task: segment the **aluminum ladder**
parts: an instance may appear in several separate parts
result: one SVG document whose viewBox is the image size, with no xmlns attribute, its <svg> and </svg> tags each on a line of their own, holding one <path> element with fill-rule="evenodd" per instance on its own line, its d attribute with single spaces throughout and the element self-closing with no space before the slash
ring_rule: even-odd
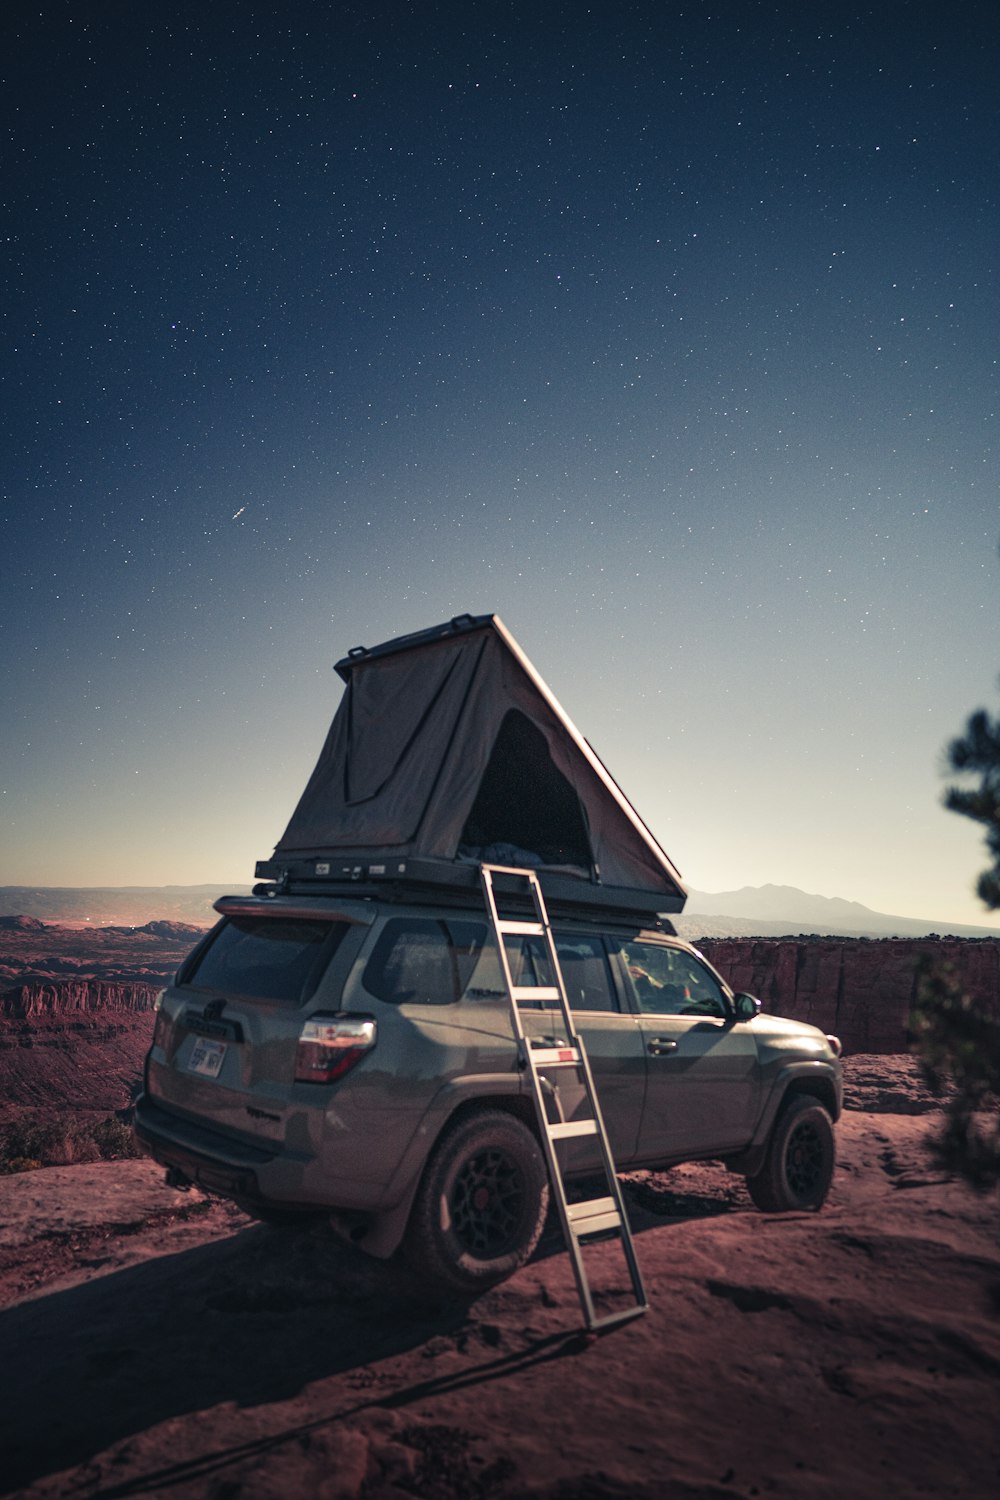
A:
<svg viewBox="0 0 1000 1500">
<path fill-rule="evenodd" d="M 483 894 L 507 992 L 520 1065 L 529 1076 L 548 1172 L 588 1331 L 602 1330 L 642 1315 L 648 1307 L 620 1184 L 616 1173 L 584 1043 L 576 1029 L 538 876 L 534 870 L 483 863 L 480 868 Z M 582 1247 L 589 1239 L 612 1232 L 619 1237 L 630 1280 L 634 1305 L 601 1317 L 595 1314 L 593 1295 L 583 1262 Z M 607 1195 L 584 1202 L 568 1202 L 563 1174 L 556 1150 L 557 1142 L 587 1135 L 596 1139 L 607 1188 Z M 506 943 L 507 936 L 542 938 L 554 982 L 553 986 L 515 985 Z M 535 911 L 534 921 L 500 917 L 494 881 L 496 875 L 527 887 Z M 526 1036 L 521 1008 L 525 1004 L 559 1006 L 566 1037 L 532 1039 Z M 584 1117 L 565 1121 L 558 1087 L 546 1076 L 552 1070 L 573 1069 L 583 1094 Z M 550 1120 L 545 1095 L 554 1101 L 558 1120 Z"/>
</svg>

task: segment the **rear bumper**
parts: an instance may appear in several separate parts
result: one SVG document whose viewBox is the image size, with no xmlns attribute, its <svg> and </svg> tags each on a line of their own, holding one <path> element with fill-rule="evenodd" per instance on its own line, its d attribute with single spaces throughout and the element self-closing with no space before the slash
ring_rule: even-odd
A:
<svg viewBox="0 0 1000 1500">
<path fill-rule="evenodd" d="M 346 1237 L 381 1259 L 392 1255 L 402 1240 L 412 1200 L 412 1192 L 391 1210 L 380 1215 L 349 1206 L 338 1207 L 323 1201 L 278 1197 L 266 1189 L 268 1171 L 282 1173 L 280 1154 L 235 1141 L 166 1111 L 144 1094 L 137 1102 L 133 1129 L 137 1141 L 145 1153 L 166 1169 L 174 1186 L 193 1185 L 251 1208 L 279 1208 L 284 1211 L 314 1214 L 318 1207 L 331 1214 L 334 1227 Z"/>
<path fill-rule="evenodd" d="M 259 1177 L 276 1158 L 276 1153 L 245 1143 L 237 1142 L 162 1109 L 146 1095 L 142 1095 L 135 1106 L 134 1135 L 144 1152 L 161 1165 L 207 1191 L 244 1203 L 264 1206 L 275 1201 L 262 1189 Z M 282 1200 L 281 1208 L 316 1208 L 310 1204 L 297 1204 Z"/>
</svg>

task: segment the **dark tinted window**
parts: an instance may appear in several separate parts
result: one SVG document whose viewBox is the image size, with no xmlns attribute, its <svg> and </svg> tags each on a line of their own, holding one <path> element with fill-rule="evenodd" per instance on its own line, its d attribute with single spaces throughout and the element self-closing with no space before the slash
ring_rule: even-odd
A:
<svg viewBox="0 0 1000 1500">
<path fill-rule="evenodd" d="M 617 1011 L 619 1007 L 612 981 L 603 941 L 599 935 L 572 935 L 556 932 L 555 941 L 569 1004 L 572 1010 Z M 514 983 L 523 986 L 551 986 L 555 984 L 544 939 L 532 936 L 513 936 L 506 939 Z M 547 1001 L 546 1006 L 556 1005 L 556 1001 Z"/>
<path fill-rule="evenodd" d="M 313 993 L 329 961 L 350 924 L 293 918 L 234 916 L 224 921 L 190 973 L 184 975 L 185 985 L 256 998 L 301 1003 Z"/>
<path fill-rule="evenodd" d="M 486 930 L 485 923 L 427 918 L 416 919 L 396 918 L 388 921 L 379 937 L 365 970 L 363 981 L 365 987 L 380 999 L 392 1003 L 450 1004 L 456 1002 L 466 989 L 482 951 Z"/>
<path fill-rule="evenodd" d="M 462 998 L 469 1000 L 503 1000 L 506 996 L 496 949 L 492 941 L 486 943 L 486 924 L 472 921 L 400 918 L 388 920 L 367 963 L 363 983 L 370 992 L 389 1003 L 451 1004 Z M 556 935 L 557 948 L 571 1007 L 583 1010 L 618 1010 L 603 944 L 599 936 L 572 936 Z M 543 938 L 519 935 L 505 938 L 514 983 L 524 987 L 549 986 L 554 982 Z"/>
<path fill-rule="evenodd" d="M 617 1011 L 619 1007 L 611 979 L 609 966 L 602 940 L 596 936 L 570 936 L 556 934 L 556 946 L 570 1007 L 574 1011 Z"/>
</svg>

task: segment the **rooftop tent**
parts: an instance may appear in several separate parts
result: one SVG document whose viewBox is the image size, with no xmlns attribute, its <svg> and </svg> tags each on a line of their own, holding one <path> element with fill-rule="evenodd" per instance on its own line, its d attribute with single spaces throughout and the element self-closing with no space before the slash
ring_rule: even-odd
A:
<svg viewBox="0 0 1000 1500">
<path fill-rule="evenodd" d="M 315 769 L 272 859 L 258 865 L 258 874 L 292 881 L 382 879 L 473 884 L 479 861 L 538 867 L 548 894 L 666 912 L 682 910 L 685 894 L 679 874 L 496 615 L 469 616 L 368 649 L 357 647 L 336 665 L 347 686 Z"/>
</svg>

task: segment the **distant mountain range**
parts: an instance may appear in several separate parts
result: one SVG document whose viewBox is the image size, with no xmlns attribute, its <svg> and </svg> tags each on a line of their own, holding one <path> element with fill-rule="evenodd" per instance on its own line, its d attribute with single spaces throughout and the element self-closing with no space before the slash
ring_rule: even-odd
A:
<svg viewBox="0 0 1000 1500">
<path fill-rule="evenodd" d="M 919 937 L 934 933 L 944 936 L 1000 938 L 1000 926 L 976 926 L 894 916 L 869 909 L 856 901 L 807 893 L 790 886 L 768 884 L 761 887 L 748 886 L 734 891 L 711 893 L 691 889 L 683 915 L 672 920 L 682 936 L 777 936 L 807 934 L 852 937 Z"/>
<path fill-rule="evenodd" d="M 714 893 L 691 890 L 684 913 L 672 920 L 683 937 L 778 936 L 805 934 L 852 937 L 920 937 L 932 933 L 970 938 L 1000 936 L 1000 926 L 976 926 L 892 916 L 872 910 L 855 901 L 806 893 L 794 887 L 771 885 Z M 158 886 L 154 887 L 71 888 L 0 886 L 0 917 L 24 915 L 52 923 L 137 926 L 160 919 L 209 926 L 215 919 L 212 903 L 224 894 L 248 894 L 249 885 Z"/>
<path fill-rule="evenodd" d="M 226 894 L 244 895 L 251 891 L 250 885 L 169 885 L 156 887 L 67 888 L 14 886 L 0 887 L 0 916 L 27 915 L 51 923 L 73 924 L 139 926 L 151 921 L 170 920 L 208 927 L 218 919 L 212 908 L 214 901 Z"/>
</svg>

